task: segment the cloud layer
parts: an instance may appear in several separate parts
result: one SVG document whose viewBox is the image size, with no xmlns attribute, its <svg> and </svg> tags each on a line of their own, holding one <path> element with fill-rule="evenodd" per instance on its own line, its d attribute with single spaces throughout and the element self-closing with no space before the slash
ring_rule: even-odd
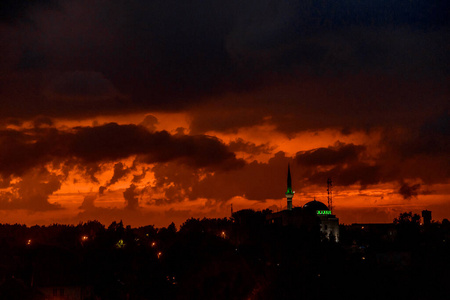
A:
<svg viewBox="0 0 450 300">
<path fill-rule="evenodd" d="M 91 186 L 80 208 L 86 217 L 98 213 L 115 215 L 140 213 L 146 206 L 167 207 L 173 204 L 207 199 L 208 205 L 220 207 L 235 197 L 260 202 L 281 198 L 280 187 L 285 185 L 286 165 L 291 162 L 296 189 L 301 193 L 322 186 L 330 176 L 336 186 L 366 190 L 389 184 L 394 194 L 410 202 L 415 201 L 435 185 L 448 185 L 450 176 L 450 101 L 450 3 L 441 0 L 313 1 L 300 0 L 216 1 L 174 1 L 38 0 L 7 0 L 0 3 L 0 192 L 0 210 L 25 209 L 42 212 L 63 209 L 63 204 L 49 200 L 68 183 Z M 307 148 L 297 138 L 306 132 L 322 135 L 326 131 L 336 133 L 332 140 Z M 119 194 L 124 208 L 96 206 L 115 192 Z M 157 120 L 158 114 L 182 114 L 187 124 Z M 114 119 L 146 114 L 145 119 L 118 122 Z M 256 128 L 264 128 L 264 134 L 254 135 Z M 359 133 L 364 139 L 348 140 Z M 298 149 L 292 149 L 289 143 L 296 143 Z M 192 210 L 179 208 L 184 213 Z"/>
<path fill-rule="evenodd" d="M 75 117 L 104 114 L 119 114 L 146 109 L 171 111 L 194 110 L 201 104 L 209 107 L 211 98 L 231 96 L 224 102 L 229 117 L 238 121 L 238 125 L 215 123 L 204 119 L 208 114 L 199 113 L 193 126 L 199 130 L 220 129 L 259 124 L 264 116 L 270 116 L 279 129 L 290 132 L 310 126 L 371 126 L 405 117 L 409 120 L 417 116 L 417 110 L 438 106 L 448 109 L 449 45 L 449 5 L 442 1 L 377 1 L 369 3 L 350 1 L 325 1 L 318 3 L 307 1 L 218 1 L 211 2 L 197 1 L 181 4 L 175 1 L 68 1 L 64 0 L 32 1 L 4 1 L 1 34 L 5 47 L 1 50 L 0 67 L 3 73 L 1 115 L 27 118 L 40 115 Z M 292 119 L 292 110 L 302 118 Z M 323 117 L 318 121 L 319 110 Z"/>
</svg>

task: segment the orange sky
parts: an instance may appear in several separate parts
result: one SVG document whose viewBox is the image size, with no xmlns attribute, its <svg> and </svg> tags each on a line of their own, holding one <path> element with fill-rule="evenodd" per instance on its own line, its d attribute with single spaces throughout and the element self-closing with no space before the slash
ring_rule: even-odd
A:
<svg viewBox="0 0 450 300">
<path fill-rule="evenodd" d="M 178 183 L 156 187 L 155 174 L 151 171 L 146 172 L 142 180 L 135 184 L 135 196 L 138 200 L 138 206 L 134 209 L 127 209 L 124 193 L 130 186 L 133 176 L 142 174 L 143 168 L 152 168 L 156 164 L 136 163 L 136 154 L 123 159 L 101 163 L 101 167 L 95 172 L 96 183 L 82 172 L 72 169 L 63 179 L 60 186 L 48 195 L 48 202 L 60 206 L 57 210 L 37 211 L 22 209 L 0 211 L 3 222 L 47 225 L 53 223 L 76 223 L 96 219 L 106 224 L 119 219 L 133 226 L 152 224 L 159 226 L 166 226 L 173 221 L 180 226 L 188 217 L 229 217 L 232 203 L 234 211 L 247 208 L 280 210 L 286 207 L 284 195 L 287 164 L 280 165 L 275 182 L 271 172 L 260 175 L 275 185 L 270 189 L 277 191 L 276 198 L 265 197 L 254 199 L 244 193 L 224 199 L 192 198 L 188 196 L 174 201 L 167 200 L 164 204 L 156 205 L 155 199 L 167 199 L 166 189 Z M 294 206 L 301 206 L 314 198 L 327 204 L 326 178 L 320 183 L 303 186 L 299 185 L 302 166 L 295 162 L 295 155 L 302 152 L 326 148 L 337 143 L 361 145 L 366 145 L 365 155 L 377 157 L 379 150 L 380 132 L 374 130 L 369 133 L 361 131 L 344 134 L 336 130 L 303 131 L 291 136 L 277 132 L 271 124 L 240 129 L 234 132 L 223 133 L 211 131 L 204 134 L 217 137 L 222 143 L 229 145 L 239 139 L 256 146 L 264 145 L 265 151 L 236 151 L 236 157 L 244 159 L 248 164 L 255 162 L 268 165 L 275 154 L 282 152 L 291 165 L 293 187 L 296 192 L 294 199 Z M 342 186 L 336 184 L 333 188 L 333 203 L 334 211 L 343 223 L 348 224 L 356 222 L 391 222 L 400 212 L 411 211 L 418 213 L 424 209 L 432 210 L 434 219 L 441 220 L 449 215 L 450 209 L 448 202 L 450 187 L 448 183 L 426 184 L 426 192 L 413 195 L 406 199 L 398 192 L 398 184 L 393 181 L 362 186 L 358 183 Z M 77 121 L 60 119 L 54 121 L 54 126 L 61 129 L 93 125 L 100 126 L 114 121 L 121 125 L 140 124 L 145 118 L 146 114 L 135 114 L 115 117 L 102 117 Z M 153 113 L 156 123 L 152 130 L 159 131 L 166 130 L 172 134 L 176 134 L 177 128 L 185 127 L 185 134 L 189 134 L 190 116 L 185 113 Z M 109 184 L 114 175 L 114 166 L 119 162 L 131 170 L 122 175 L 116 182 Z M 213 191 L 218 196 L 234 182 L 230 181 Z M 48 164 L 46 168 L 54 174 L 62 174 L 62 170 Z M 413 180 L 409 184 L 424 184 L 419 180 Z M 18 182 L 22 180 L 20 176 L 12 180 Z M 99 193 L 100 186 L 106 187 L 103 192 Z M 205 175 L 201 175 L 197 180 L 201 182 Z M 261 190 L 265 189 L 264 182 L 261 182 Z M 25 123 L 21 128 L 32 127 Z M 7 187 L 3 192 L 12 191 Z M 178 168 L 186 168 L 181 163 Z M 133 163 L 138 166 L 132 170 Z M 188 170 L 185 176 L 190 176 Z"/>
</svg>

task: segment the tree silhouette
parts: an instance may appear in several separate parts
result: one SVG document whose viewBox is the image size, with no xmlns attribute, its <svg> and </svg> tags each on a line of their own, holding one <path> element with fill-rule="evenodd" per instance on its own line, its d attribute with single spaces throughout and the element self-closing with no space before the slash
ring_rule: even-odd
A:
<svg viewBox="0 0 450 300">
<path fill-rule="evenodd" d="M 394 224 L 399 225 L 414 225 L 412 226 L 420 225 L 420 217 L 418 214 L 414 214 L 413 216 L 412 212 L 402 212 L 404 213 L 400 213 L 399 217 L 394 219 Z"/>
<path fill-rule="evenodd" d="M 417 214 L 412 214 L 412 212 L 404 212 L 399 215 L 399 217 L 394 219 L 394 224 L 396 228 L 397 232 L 397 236 L 396 241 L 398 246 L 402 249 L 409 249 L 416 248 L 419 243 L 420 231 L 420 216 Z"/>
</svg>

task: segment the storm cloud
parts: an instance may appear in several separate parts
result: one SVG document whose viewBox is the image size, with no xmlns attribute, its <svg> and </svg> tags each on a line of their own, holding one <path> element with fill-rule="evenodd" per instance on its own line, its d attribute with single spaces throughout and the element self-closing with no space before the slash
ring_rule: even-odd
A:
<svg viewBox="0 0 450 300">
<path fill-rule="evenodd" d="M 143 127 L 135 125 L 119 125 L 115 123 L 110 123 L 105 125 L 90 127 L 78 127 L 68 131 L 61 131 L 54 128 L 21 131 L 15 130 L 5 130 L 0 132 L 0 139 L 5 146 L 0 150 L 0 172 L 6 176 L 13 174 L 18 175 L 35 166 L 40 165 L 56 160 L 75 160 L 82 164 L 108 162 L 129 157 L 136 154 L 142 162 L 150 163 L 176 161 L 198 168 L 213 166 L 220 168 L 237 168 L 243 165 L 243 161 L 236 158 L 219 139 L 209 136 L 188 136 L 172 135 L 165 131 L 151 133 Z M 118 164 L 115 176 L 110 181 L 115 182 L 115 177 L 122 177 L 124 172 Z"/>
<path fill-rule="evenodd" d="M 308 1 L 192 1 L 188 3 L 173 1 L 84 1 L 51 0 L 45 1 L 2 1 L 2 36 L 5 47 L 1 50 L 0 69 L 8 75 L 2 79 L 1 94 L 3 100 L 0 107 L 2 116 L 31 118 L 37 115 L 84 117 L 102 114 L 119 114 L 147 109 L 170 111 L 191 110 L 197 117 L 193 128 L 226 130 L 238 126 L 249 126 L 263 122 L 261 115 L 272 116 L 271 120 L 281 131 L 294 132 L 316 122 L 324 126 L 361 126 L 361 117 L 373 114 L 366 125 L 376 125 L 386 120 L 393 121 L 399 117 L 399 111 L 406 112 L 405 100 L 416 110 L 431 102 L 448 107 L 443 97 L 449 93 L 446 83 L 449 75 L 450 58 L 448 51 L 449 5 L 442 1 L 376 1 L 369 3 L 350 1 L 323 1 L 319 3 Z M 224 108 L 237 123 L 216 124 L 202 121 L 208 115 L 196 113 L 199 104 L 208 106 L 212 98 L 225 97 L 231 93 L 235 96 Z M 272 109 L 275 105 L 300 113 L 302 118 L 291 119 L 287 111 Z M 238 108 L 244 97 L 247 117 L 239 117 Z M 253 115 L 249 108 L 259 106 L 257 115 Z M 258 99 L 261 89 L 266 89 L 264 99 Z M 333 123 L 333 114 L 326 111 L 343 116 Z M 318 121 L 318 110 L 326 115 Z M 344 124 L 339 123 L 346 118 L 350 119 Z"/>
<path fill-rule="evenodd" d="M 56 209 L 61 206 L 48 203 L 48 197 L 58 190 L 70 171 L 74 169 L 83 170 L 89 181 L 97 183 L 96 173 L 102 170 L 101 165 L 134 156 L 137 164 L 165 163 L 172 162 L 179 165 L 184 165 L 192 170 L 206 168 L 229 170 L 242 167 L 245 163 L 236 157 L 218 138 L 207 136 L 200 136 L 172 135 L 165 131 L 155 132 L 149 132 L 146 128 L 136 125 L 119 125 L 115 123 L 111 123 L 93 127 L 77 127 L 70 130 L 59 130 L 55 128 L 38 128 L 18 130 L 0 130 L 0 139 L 3 146 L 0 151 L 0 174 L 2 174 L 2 188 L 7 190 L 0 193 L 0 209 L 7 209 L 27 208 L 31 210 L 47 210 Z M 109 186 L 114 184 L 129 174 L 133 167 L 127 167 L 121 162 L 116 162 L 113 168 L 113 175 L 105 186 L 100 187 L 100 195 Z M 133 183 L 124 193 L 128 208 L 134 209 L 138 208 L 135 192 L 136 187 Z M 144 168 L 141 175 L 133 175 L 136 182 L 142 179 L 146 172 Z M 82 207 L 93 203 L 88 196 Z M 61 176 L 49 171 L 48 168 L 59 170 Z M 19 176 L 21 180 L 11 184 L 11 179 Z"/>
<path fill-rule="evenodd" d="M 365 147 L 361 145 L 345 144 L 337 142 L 335 146 L 331 146 L 327 148 L 320 148 L 302 152 L 296 154 L 295 160 L 301 165 L 310 166 L 332 165 L 345 163 L 357 160 L 360 153 L 362 153 L 365 149 Z"/>
</svg>

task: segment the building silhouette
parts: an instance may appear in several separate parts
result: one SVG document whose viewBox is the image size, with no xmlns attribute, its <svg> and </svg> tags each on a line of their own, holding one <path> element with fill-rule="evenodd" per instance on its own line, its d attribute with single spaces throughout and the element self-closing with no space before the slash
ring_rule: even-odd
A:
<svg viewBox="0 0 450 300">
<path fill-rule="evenodd" d="M 423 225 L 425 226 L 429 226 L 431 222 L 432 218 L 432 216 L 431 211 L 425 210 L 422 211 Z"/>
<path fill-rule="evenodd" d="M 315 226 L 320 225 L 320 232 L 327 238 L 339 241 L 339 220 L 336 216 L 332 214 L 331 208 L 319 201 L 314 200 L 307 203 L 302 207 L 293 207 L 292 200 L 295 193 L 292 189 L 292 182 L 290 170 L 290 166 L 288 165 L 286 198 L 287 202 L 287 209 L 279 212 L 268 214 L 266 218 L 267 222 L 274 224 L 278 224 L 282 226 L 294 226 L 294 227 L 311 229 Z"/>
</svg>

